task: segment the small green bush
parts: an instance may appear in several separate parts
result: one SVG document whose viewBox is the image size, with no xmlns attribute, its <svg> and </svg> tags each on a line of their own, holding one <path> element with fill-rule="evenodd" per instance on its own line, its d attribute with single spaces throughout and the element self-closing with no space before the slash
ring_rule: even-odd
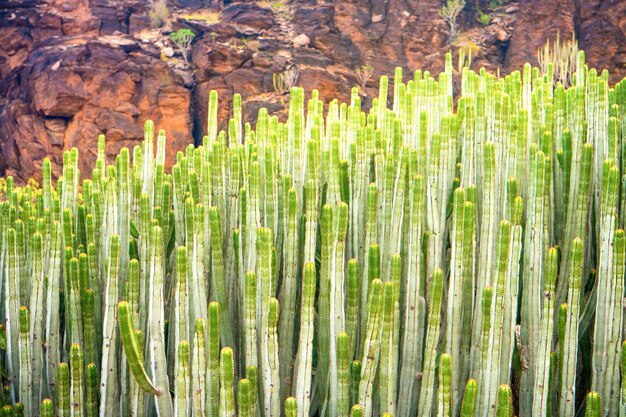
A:
<svg viewBox="0 0 626 417">
<path fill-rule="evenodd" d="M 465 0 L 446 0 L 446 5 L 440 9 L 439 14 L 447 23 L 450 29 L 450 39 L 451 43 L 456 38 L 458 29 L 458 25 L 456 21 L 459 14 L 465 6 L 466 2 Z"/>
<path fill-rule="evenodd" d="M 182 28 L 177 31 L 170 34 L 170 38 L 179 49 L 186 63 L 188 63 L 188 50 L 191 43 L 195 36 L 195 33 L 190 29 L 186 28 Z"/>
<path fill-rule="evenodd" d="M 483 26 L 487 26 L 491 23 L 492 19 L 492 17 L 489 13 L 485 13 L 480 10 L 478 10 L 478 14 L 479 14 L 477 18 L 478 22 Z"/>
</svg>

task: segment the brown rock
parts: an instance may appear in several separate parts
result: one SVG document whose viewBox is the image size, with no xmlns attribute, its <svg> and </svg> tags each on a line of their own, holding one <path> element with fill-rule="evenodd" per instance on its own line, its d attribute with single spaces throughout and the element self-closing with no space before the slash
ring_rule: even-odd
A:
<svg viewBox="0 0 626 417">
<path fill-rule="evenodd" d="M 173 47 L 165 47 L 161 49 L 161 54 L 165 56 L 170 58 L 174 56 L 175 52 Z"/>
<path fill-rule="evenodd" d="M 84 83 L 81 77 L 70 69 L 64 68 L 54 71 L 47 71 L 43 73 L 34 80 L 32 95 L 32 101 L 35 109 L 46 116 L 59 117 L 72 117 L 83 105 L 87 96 Z M 62 61 L 57 61 L 52 66 L 56 66 Z"/>
<path fill-rule="evenodd" d="M 145 15 L 135 14 L 135 13 L 130 15 L 129 20 L 128 29 L 129 33 L 136 33 L 146 29 L 150 29 L 151 25 L 149 16 Z"/>
<path fill-rule="evenodd" d="M 509 34 L 503 29 L 501 28 L 496 31 L 496 39 L 501 42 L 503 42 L 509 39 Z"/>
<path fill-rule="evenodd" d="M 17 179 L 22 181 L 35 174 L 37 166 L 45 156 L 52 154 L 52 144 L 50 140 L 42 118 L 34 114 L 25 112 L 26 108 L 23 102 L 14 103 L 10 108 L 4 108 L 0 114 L 0 119 L 3 123 L 3 129 L 0 129 L 0 174 L 9 168 Z M 9 119 L 11 123 L 4 123 Z M 57 156 L 57 161 L 61 160 Z"/>
<path fill-rule="evenodd" d="M 0 53 L 0 77 L 6 77 L 15 68 L 22 64 L 28 55 L 28 50 L 32 42 L 49 37 L 62 34 L 59 29 L 45 28 L 36 29 L 36 25 L 39 20 L 39 17 L 33 8 L 12 10 L 14 9 L 3 10 L 0 8 Z M 48 24 L 53 26 L 52 21 Z"/>
<path fill-rule="evenodd" d="M 253 3 L 239 3 L 231 5 L 222 11 L 221 19 L 225 21 L 229 21 L 254 29 L 257 33 L 271 28 L 275 23 L 272 13 L 268 10 L 261 7 Z"/>
<path fill-rule="evenodd" d="M 194 43 L 191 53 L 192 61 L 198 66 L 198 70 L 196 74 L 196 81 L 201 82 L 208 80 L 211 76 L 228 74 L 241 67 L 244 63 L 252 58 L 252 51 L 245 49 L 233 47 L 225 44 L 212 42 L 209 35 L 205 34 L 201 39 Z"/>
<path fill-rule="evenodd" d="M 213 6 L 217 6 L 219 0 L 172 0 L 172 3 L 179 7 L 200 8 L 204 8 Z"/>
<path fill-rule="evenodd" d="M 310 41 L 309 37 L 305 34 L 301 34 L 292 39 L 292 43 L 293 47 L 298 48 L 305 47 L 309 45 L 311 41 Z"/>
<path fill-rule="evenodd" d="M 254 54 L 253 55 L 253 65 L 258 68 L 268 68 L 273 65 L 272 64 L 272 60 L 268 57 L 262 54 L 256 53 Z"/>
<path fill-rule="evenodd" d="M 329 58 L 316 49 L 310 48 L 301 48 L 294 50 L 293 58 L 294 62 L 301 65 L 314 66 L 324 68 L 333 63 L 333 61 Z"/>
<path fill-rule="evenodd" d="M 190 109 L 190 92 L 184 86 L 181 77 L 156 57 L 140 51 L 125 52 L 122 46 L 113 42 L 93 42 L 83 43 L 74 40 L 52 47 L 46 47 L 32 53 L 13 84 L 8 87 L 9 104 L 0 110 L 0 137 L 0 173 L 8 169 L 23 179 L 29 176 L 38 176 L 42 157 L 51 154 L 53 163 L 58 163 L 62 158 L 62 151 L 76 145 L 81 153 L 80 167 L 87 175 L 93 167 L 98 133 L 104 133 L 107 138 L 107 154 L 112 155 L 122 147 L 138 145 L 143 137 L 143 125 L 146 119 L 153 119 L 157 129 L 166 129 L 168 141 L 168 152 L 166 162 L 170 165 L 175 161 L 175 153 L 193 141 Z M 49 69 L 60 61 L 56 72 Z"/>
<path fill-rule="evenodd" d="M 44 121 L 45 126 L 48 131 L 50 139 L 51 144 L 57 146 L 62 145 L 66 127 L 66 119 L 62 118 L 46 118 Z"/>
<path fill-rule="evenodd" d="M 626 76 L 626 2 L 617 0 L 591 0 L 580 3 L 579 47 L 585 51 L 587 60 L 600 70 L 605 69 L 610 69 L 610 81 L 614 83 Z"/>
<path fill-rule="evenodd" d="M 568 38 L 574 29 L 576 10 L 573 0 L 553 0 L 551 1 L 527 1 L 518 3 L 520 8 L 516 15 L 517 19 L 505 60 L 506 67 L 512 69 L 520 69 L 527 62 L 537 66 L 536 53 L 539 47 L 543 47 L 548 39 L 555 39 L 558 32 L 563 37 Z"/>
<path fill-rule="evenodd" d="M 37 23 L 35 30 L 47 30 L 60 31 L 62 25 L 62 21 L 61 17 L 55 14 L 49 13 L 44 13 L 41 17 Z"/>
</svg>

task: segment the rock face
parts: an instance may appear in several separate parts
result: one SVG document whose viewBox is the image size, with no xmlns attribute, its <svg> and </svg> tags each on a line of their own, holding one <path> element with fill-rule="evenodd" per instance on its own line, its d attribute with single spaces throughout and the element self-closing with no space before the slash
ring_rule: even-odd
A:
<svg viewBox="0 0 626 417">
<path fill-rule="evenodd" d="M 190 111 L 190 92 L 184 86 L 181 78 L 165 62 L 141 49 L 135 41 L 113 42 L 105 37 L 91 39 L 76 37 L 40 47 L 32 52 L 15 75 L 16 82 L 10 84 L 6 92 L 7 102 L 0 113 L 0 144 L 0 159 L 5 169 L 21 179 L 38 174 L 43 157 L 50 156 L 55 165 L 54 174 L 58 175 L 63 150 L 76 146 L 81 152 L 81 170 L 87 173 L 95 160 L 98 134 L 105 133 L 108 142 L 107 152 L 114 155 L 123 146 L 131 148 L 143 138 L 142 123 L 148 118 L 154 120 L 156 126 L 166 130 L 171 151 L 183 149 L 192 137 L 192 125 Z M 169 164 L 175 159 L 175 152 L 169 152 Z"/>
<path fill-rule="evenodd" d="M 63 150 L 76 146 L 84 157 L 82 169 L 87 170 L 95 157 L 97 135 L 104 132 L 108 141 L 107 153 L 114 154 L 123 146 L 132 147 L 143 138 L 143 124 L 148 117 L 167 132 L 169 164 L 187 143 L 199 143 L 206 132 L 207 97 L 210 90 L 219 91 L 221 128 L 225 128 L 233 92 L 242 93 L 245 120 L 254 122 L 259 109 L 264 106 L 284 120 L 289 96 L 274 91 L 273 77 L 292 67 L 298 74 L 296 83 L 308 93 L 317 88 L 325 101 L 332 98 L 349 99 L 351 87 L 357 84 L 355 69 L 366 64 L 373 67 L 373 75 L 362 93 L 366 105 L 376 93 L 377 78 L 401 65 L 407 77 L 417 68 L 437 72 L 443 69 L 444 53 L 464 47 L 473 49 L 472 67 L 507 73 L 528 62 L 536 64 L 536 50 L 559 33 L 563 40 L 575 32 L 591 66 L 610 69 L 612 83 L 626 76 L 626 3 L 622 0 L 502 0 L 468 0 L 458 19 L 460 36 L 451 42 L 446 22 L 439 16 L 442 0 L 289 0 L 259 2 L 247 0 L 168 0 L 170 19 L 162 30 L 149 30 L 152 0 L 0 0 L 0 103 L 0 175 L 11 174 L 22 180 L 33 175 L 38 178 L 43 156 L 52 156 L 54 175 L 58 175 Z M 169 41 L 168 32 L 187 27 L 196 34 L 189 52 L 191 65 L 185 65 L 180 51 Z M 490 13 L 492 21 L 484 28 L 477 20 L 479 10 Z"/>
<path fill-rule="evenodd" d="M 515 25 L 514 32 L 505 62 L 508 68 L 521 68 L 526 61 L 537 66 L 536 51 L 545 44 L 548 39 L 554 39 L 559 32 L 562 38 L 571 39 L 571 34 L 575 29 L 575 23 L 576 7 L 573 1 L 567 0 L 558 0 L 546 2 L 539 0 L 521 2 L 517 20 Z M 545 26 L 545 16 L 554 16 L 552 24 Z M 528 53 L 532 50 L 536 53 Z"/>
<path fill-rule="evenodd" d="M 595 0 L 583 1 L 578 1 L 580 11 L 576 18 L 576 23 L 580 30 L 581 35 L 579 40 L 580 46 L 586 53 L 587 61 L 595 63 L 598 68 L 610 70 L 611 81 L 616 82 L 626 76 L 626 2 L 621 0 Z"/>
</svg>

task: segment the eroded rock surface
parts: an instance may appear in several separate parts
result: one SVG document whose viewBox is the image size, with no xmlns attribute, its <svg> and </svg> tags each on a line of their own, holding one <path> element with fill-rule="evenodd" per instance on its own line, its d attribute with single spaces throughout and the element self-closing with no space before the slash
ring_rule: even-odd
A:
<svg viewBox="0 0 626 417">
<path fill-rule="evenodd" d="M 58 175 L 63 150 L 76 146 L 84 157 L 80 159 L 80 168 L 86 173 L 95 159 L 98 133 L 104 133 L 108 141 L 107 151 L 113 155 L 123 146 L 132 147 L 143 138 L 143 121 L 153 119 L 158 127 L 167 130 L 169 145 L 172 151 L 183 149 L 192 137 L 192 119 L 190 111 L 191 93 L 184 85 L 181 77 L 155 54 L 151 54 L 140 48 L 136 42 L 130 40 L 120 43 L 118 39 L 76 37 L 42 45 L 31 53 L 14 75 L 16 81 L 7 85 L 5 102 L 0 112 L 0 159 L 3 168 L 22 179 L 37 174 L 44 156 L 50 156 L 54 163 L 54 174 Z M 168 156 L 171 164 L 176 153 L 170 152 Z"/>
</svg>

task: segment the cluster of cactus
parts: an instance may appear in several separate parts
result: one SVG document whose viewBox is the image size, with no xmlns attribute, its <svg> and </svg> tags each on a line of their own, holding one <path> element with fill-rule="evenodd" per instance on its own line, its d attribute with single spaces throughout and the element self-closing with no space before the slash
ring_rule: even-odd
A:
<svg viewBox="0 0 626 417">
<path fill-rule="evenodd" d="M 0 403 L 2 415 L 46 416 L 343 417 L 439 417 L 573 416 L 626 416 L 626 363 L 624 307 L 626 176 L 626 79 L 610 88 L 607 73 L 588 68 L 580 51 L 570 87 L 554 84 L 551 64 L 543 72 L 529 65 L 505 77 L 463 69 L 458 97 L 454 97 L 451 57 L 438 77 L 417 70 L 409 81 L 396 69 L 390 95 L 388 77 L 381 77 L 379 95 L 366 112 L 355 87 L 349 103 L 330 102 L 326 108 L 315 90 L 306 104 L 302 88 L 292 87 L 286 123 L 260 109 L 254 131 L 242 118 L 241 96 L 235 95 L 227 131 L 218 131 L 216 92 L 209 94 L 208 134 L 202 145 L 179 152 L 170 174 L 165 171 L 166 134 L 146 122 L 144 143 L 107 161 L 104 136 L 100 136 L 94 170 L 81 179 L 76 148 L 64 153 L 62 176 L 54 184 L 50 160 L 43 160 L 41 181 L 18 187 L 10 177 L 0 183 L 1 380 Z"/>
</svg>

